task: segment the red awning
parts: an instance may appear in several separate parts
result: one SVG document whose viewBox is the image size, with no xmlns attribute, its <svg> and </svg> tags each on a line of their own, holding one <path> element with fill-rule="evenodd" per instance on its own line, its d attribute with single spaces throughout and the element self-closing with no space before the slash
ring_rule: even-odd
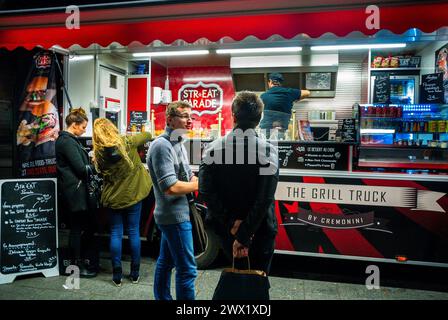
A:
<svg viewBox="0 0 448 320">
<path fill-rule="evenodd" d="M 241 15 L 230 17 L 223 17 L 180 19 L 172 19 L 142 22 L 84 25 L 81 19 L 81 29 L 66 30 L 65 25 L 58 27 L 42 27 L 6 29 L 0 30 L 0 46 L 12 50 L 18 47 L 29 49 L 39 46 L 46 48 L 56 45 L 66 48 L 76 44 L 85 48 L 94 43 L 106 47 L 115 41 L 125 46 L 136 40 L 146 46 L 156 40 L 169 44 L 177 40 L 183 40 L 190 44 L 202 38 L 215 42 L 227 36 L 238 42 L 249 36 L 254 36 L 261 40 L 265 40 L 273 35 L 278 35 L 286 39 L 291 39 L 298 35 L 304 34 L 315 39 L 326 33 L 332 33 L 340 37 L 345 36 L 354 31 L 359 31 L 366 35 L 374 35 L 378 30 L 369 30 L 366 26 L 366 20 L 369 15 L 363 7 L 355 9 L 302 13 L 293 13 L 262 15 Z M 396 34 L 401 34 L 413 27 L 423 32 L 430 33 L 440 28 L 448 25 L 448 3 L 380 7 L 380 29 L 390 31 Z"/>
</svg>

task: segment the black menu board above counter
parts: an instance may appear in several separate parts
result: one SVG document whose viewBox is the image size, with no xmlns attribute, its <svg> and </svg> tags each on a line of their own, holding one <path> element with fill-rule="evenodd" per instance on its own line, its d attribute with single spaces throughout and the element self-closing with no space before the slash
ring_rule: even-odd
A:
<svg viewBox="0 0 448 320">
<path fill-rule="evenodd" d="M 352 146 L 349 144 L 328 142 L 330 143 L 296 142 L 278 142 L 279 164 L 279 169 L 297 169 L 343 171 L 348 171 L 349 169 L 350 154 Z"/>
<path fill-rule="evenodd" d="M 130 114 L 129 122 L 129 126 L 130 130 L 133 126 L 135 126 L 137 131 L 140 131 L 142 125 L 143 127 L 147 121 L 147 112 L 145 111 L 131 111 Z"/>
<path fill-rule="evenodd" d="M 390 80 L 389 75 L 377 75 L 375 78 L 374 84 L 373 95 L 373 103 L 381 103 L 386 104 L 390 103 Z"/>
<path fill-rule="evenodd" d="M 338 125 L 338 129 L 337 133 L 338 141 L 345 142 L 355 142 L 357 141 L 357 137 L 356 124 L 355 119 L 354 119 L 348 118 L 350 119 L 343 119 L 339 120 Z"/>
<path fill-rule="evenodd" d="M 436 73 L 430 74 L 422 75 L 422 81 L 420 95 L 420 103 L 429 103 L 433 104 L 438 103 L 444 103 L 444 96 L 443 77 L 443 73 Z"/>
<path fill-rule="evenodd" d="M 57 255 L 56 179 L 21 179 L 19 180 L 0 180 L 0 201 L 1 205 L 0 212 L 0 284 L 12 282 L 17 275 L 36 273 L 43 273 L 46 277 L 59 275 Z"/>
</svg>

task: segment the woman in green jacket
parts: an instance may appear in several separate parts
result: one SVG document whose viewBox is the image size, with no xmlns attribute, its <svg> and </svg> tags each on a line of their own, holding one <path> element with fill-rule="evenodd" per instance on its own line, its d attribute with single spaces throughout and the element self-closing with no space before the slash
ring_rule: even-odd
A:
<svg viewBox="0 0 448 320">
<path fill-rule="evenodd" d="M 136 149 L 150 140 L 151 135 L 145 132 L 131 136 L 121 136 L 117 128 L 109 119 L 99 118 L 94 123 L 93 138 L 94 158 L 96 169 L 103 175 L 103 186 L 101 202 L 108 210 L 111 231 L 110 238 L 110 245 L 113 273 L 113 283 L 117 286 L 121 286 L 122 274 L 121 258 L 123 230 L 123 220 L 127 221 L 131 251 L 131 267 L 130 278 L 133 283 L 138 283 L 140 262 L 140 236 L 139 229 L 142 201 L 149 194 L 152 184 L 149 174 L 143 165 Z"/>
</svg>

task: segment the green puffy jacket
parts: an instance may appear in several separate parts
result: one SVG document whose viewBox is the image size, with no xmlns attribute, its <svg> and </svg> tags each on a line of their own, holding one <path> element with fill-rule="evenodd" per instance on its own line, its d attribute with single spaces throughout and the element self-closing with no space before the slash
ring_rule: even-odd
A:
<svg viewBox="0 0 448 320">
<path fill-rule="evenodd" d="M 133 168 L 123 159 L 113 164 L 108 162 L 102 157 L 105 161 L 99 168 L 104 180 L 101 201 L 104 207 L 115 209 L 120 209 L 129 207 L 133 205 L 147 197 L 152 187 L 152 182 L 148 172 L 141 161 L 137 148 L 152 139 L 150 133 L 144 132 L 139 134 L 131 136 L 122 136 L 125 142 L 128 155 L 134 165 Z"/>
</svg>

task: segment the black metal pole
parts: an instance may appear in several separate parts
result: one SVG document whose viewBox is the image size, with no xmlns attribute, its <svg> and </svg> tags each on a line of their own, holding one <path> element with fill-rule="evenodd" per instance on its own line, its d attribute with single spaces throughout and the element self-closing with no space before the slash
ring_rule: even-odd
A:
<svg viewBox="0 0 448 320">
<path fill-rule="evenodd" d="M 71 101 L 65 84 L 64 77 L 62 71 L 62 70 L 59 63 L 58 58 L 55 51 L 53 51 L 54 58 L 56 62 L 57 67 L 59 71 L 61 78 L 64 92 L 68 101 L 70 108 L 71 111 L 73 107 Z"/>
</svg>

